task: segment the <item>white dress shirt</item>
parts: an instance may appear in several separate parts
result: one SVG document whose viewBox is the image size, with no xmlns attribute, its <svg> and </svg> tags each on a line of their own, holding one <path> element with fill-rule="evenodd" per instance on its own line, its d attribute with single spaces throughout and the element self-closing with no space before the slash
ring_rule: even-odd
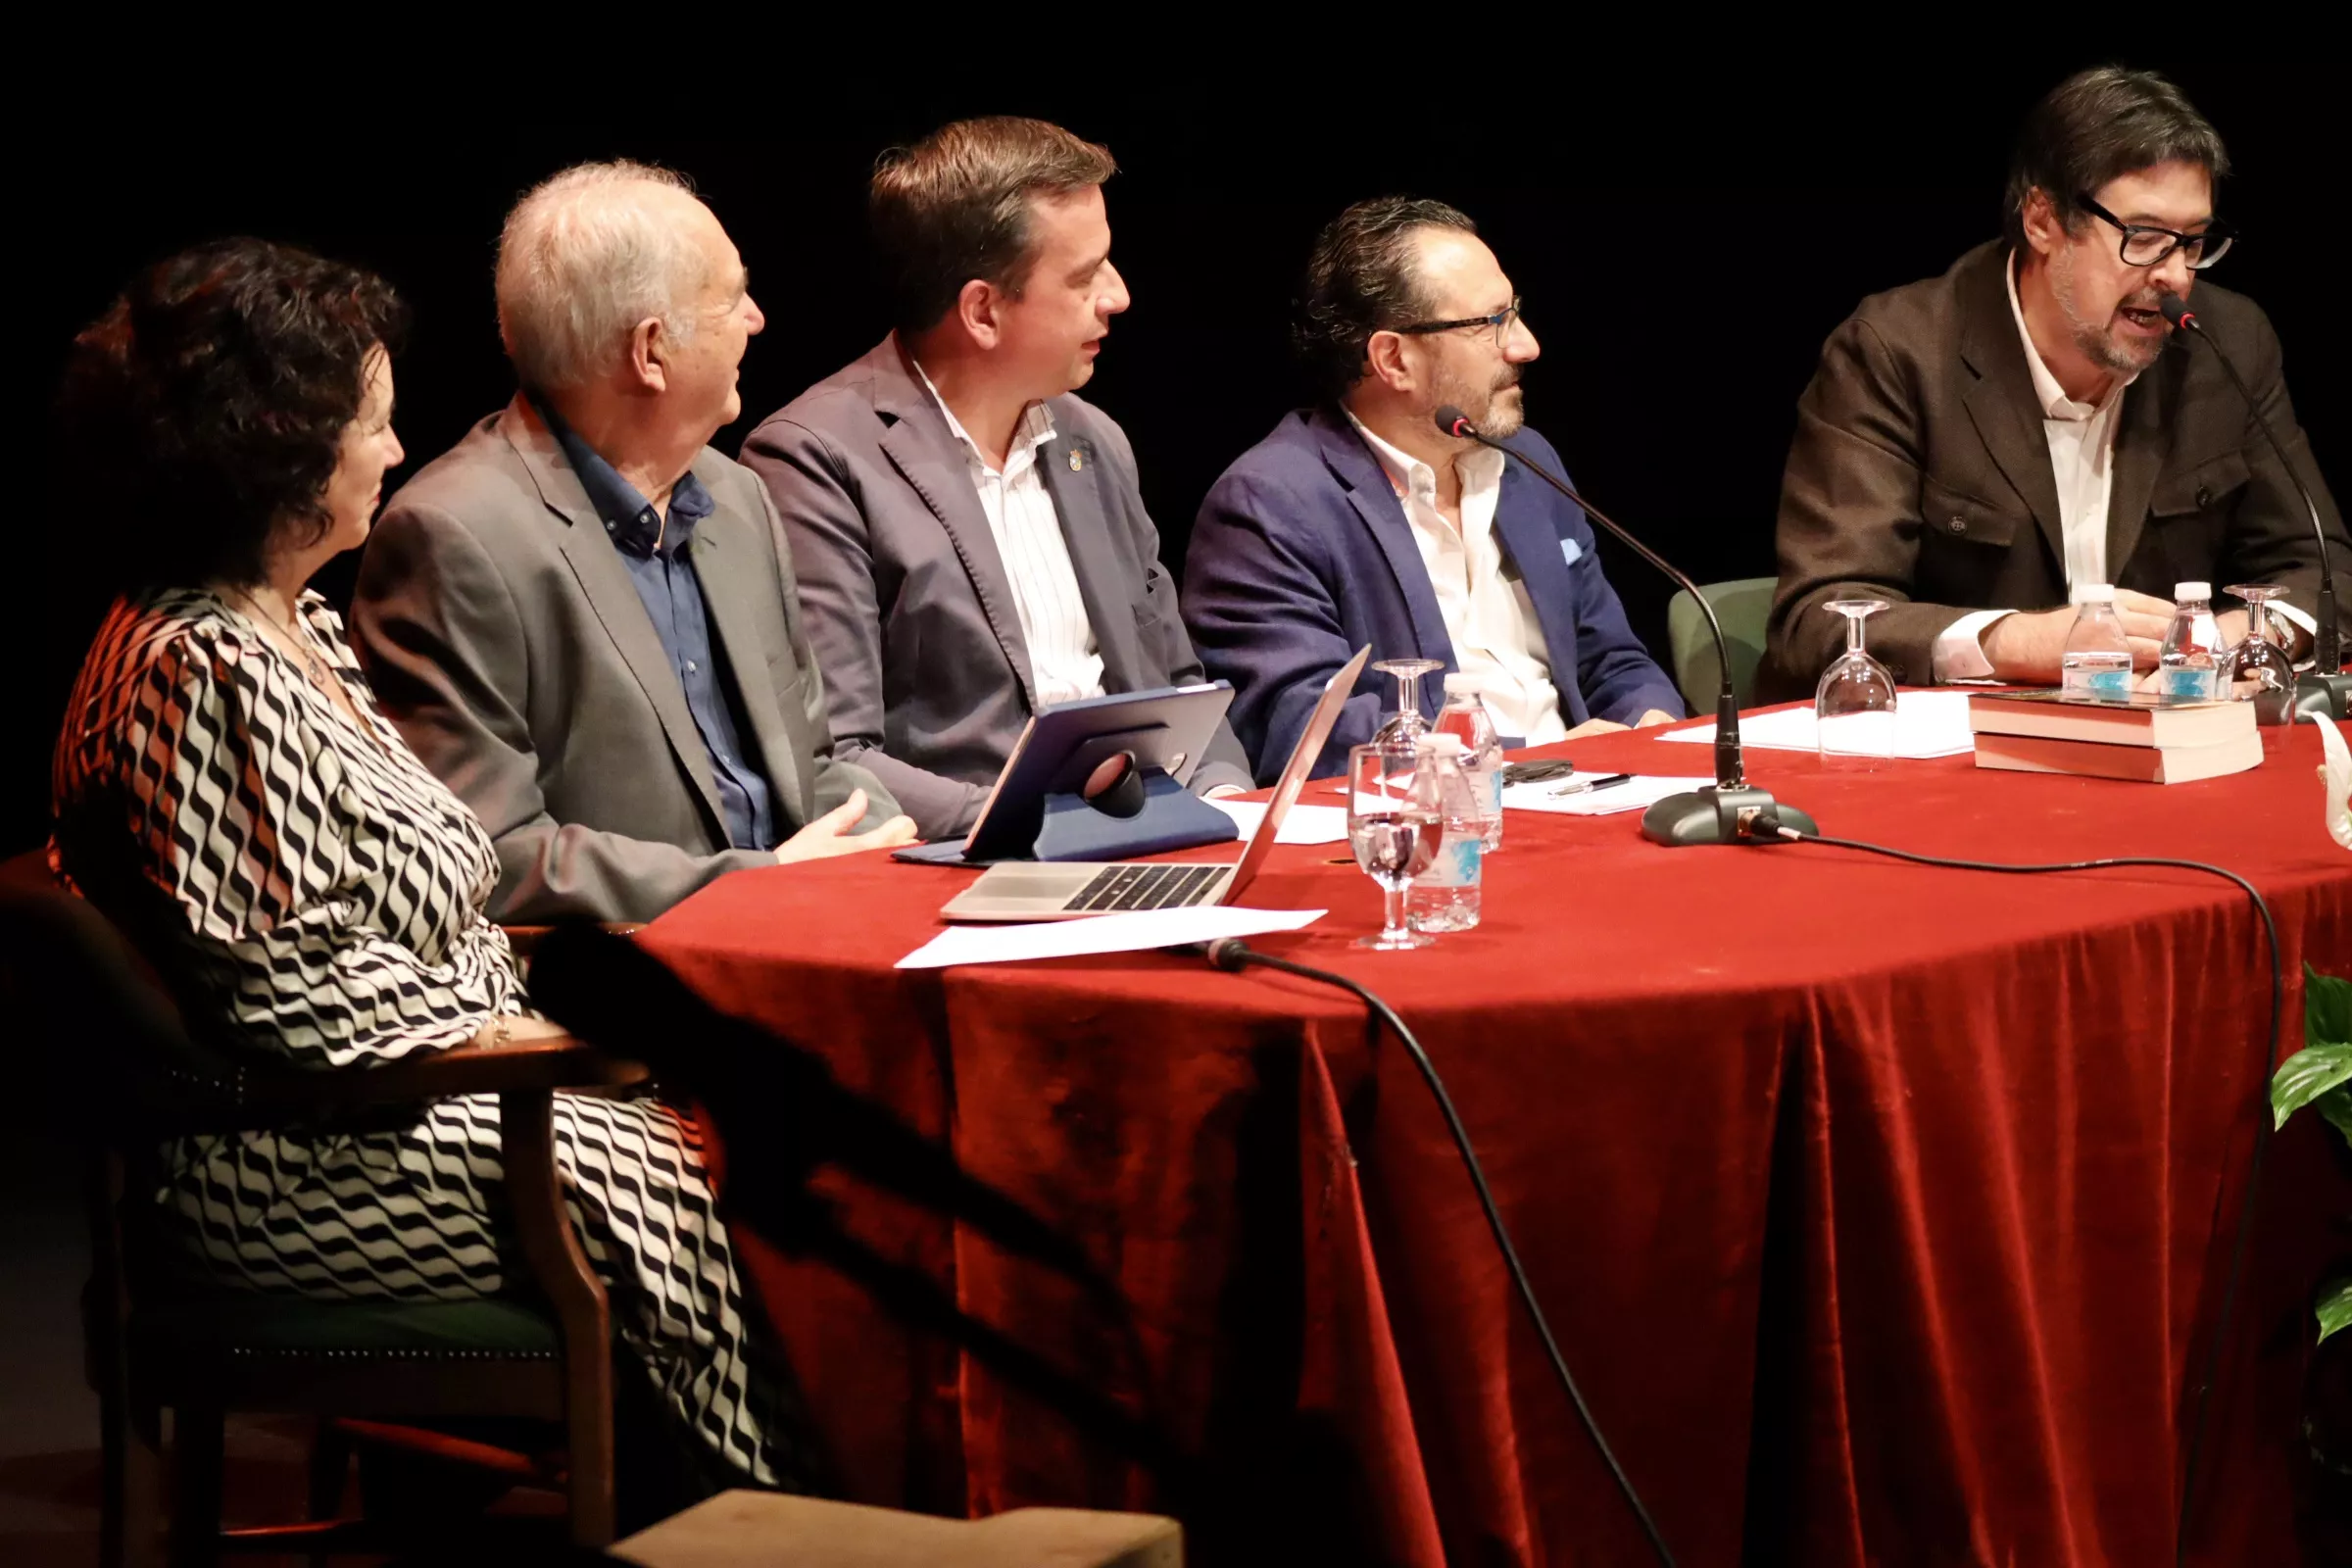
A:
<svg viewBox="0 0 2352 1568">
<path fill-rule="evenodd" d="M 1493 529 L 1505 455 L 1484 446 L 1454 460 L 1460 487 L 1458 528 L 1438 509 L 1435 471 L 1430 466 L 1375 435 L 1349 413 L 1349 419 L 1377 459 L 1403 507 L 1461 672 L 1472 678 L 1499 734 L 1524 737 L 1529 746 L 1558 740 L 1566 734 L 1544 637 L 1523 580 L 1504 578 L 1502 548 Z"/>
<path fill-rule="evenodd" d="M 2017 290 L 2014 256 L 2005 271 L 2007 291 L 2036 399 L 2040 405 L 2059 507 L 2066 577 L 2070 592 L 2085 584 L 2110 583 L 2107 533 L 2112 500 L 2114 448 L 2124 394 L 2135 376 L 2121 379 L 2096 406 L 2070 399 L 2046 366 L 2028 331 Z M 1981 646 L 1984 630 L 2014 610 L 1996 609 L 1966 613 L 1939 633 L 1932 654 L 1934 678 L 1940 682 L 1993 677 L 1993 670 Z M 2274 604 L 2274 611 L 2310 631 L 2309 617 L 2291 607 Z"/>
<path fill-rule="evenodd" d="M 1008 448 L 1003 471 L 992 466 L 918 363 L 916 373 L 945 416 L 950 431 L 966 452 L 968 469 L 1011 587 L 1016 612 L 1028 651 L 1035 699 L 1039 706 L 1102 695 L 1102 662 L 1054 503 L 1038 467 L 1038 453 L 1056 433 L 1050 411 L 1042 402 L 1029 405 Z"/>
</svg>

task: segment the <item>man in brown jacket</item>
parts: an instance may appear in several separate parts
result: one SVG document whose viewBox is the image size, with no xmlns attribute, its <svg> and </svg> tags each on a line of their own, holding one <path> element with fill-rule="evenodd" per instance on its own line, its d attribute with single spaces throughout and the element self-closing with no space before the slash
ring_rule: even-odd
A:
<svg viewBox="0 0 2352 1568">
<path fill-rule="evenodd" d="M 2291 592 L 2277 608 L 2300 657 L 2308 653 L 2320 564 L 2308 513 L 2210 347 L 2178 340 L 2157 307 L 2163 293 L 2191 294 L 2200 325 L 2235 360 L 2321 510 L 2341 597 L 2352 601 L 2352 545 L 2291 412 L 2277 333 L 2251 300 L 2194 280 L 2229 249 L 2230 229 L 2213 217 L 2213 184 L 2228 167 L 2220 136 L 2168 80 L 2152 74 L 2100 67 L 2062 82 L 2028 119 L 2009 178 L 2007 238 L 1969 251 L 1944 275 L 1868 298 L 1830 338 L 1801 405 L 1778 518 L 1779 578 L 1758 695 L 1768 701 L 1804 698 L 1842 646 L 1843 620 L 1820 608 L 1839 597 L 1888 601 L 1868 623 L 1868 645 L 1904 685 L 1980 678 L 2054 684 L 2072 615 L 2070 588 L 2110 582 L 2139 667 L 2154 665 L 2177 580 L 2284 584 Z M 2242 635 L 2246 613 L 2224 597 L 2221 631 L 2228 642 Z"/>
</svg>

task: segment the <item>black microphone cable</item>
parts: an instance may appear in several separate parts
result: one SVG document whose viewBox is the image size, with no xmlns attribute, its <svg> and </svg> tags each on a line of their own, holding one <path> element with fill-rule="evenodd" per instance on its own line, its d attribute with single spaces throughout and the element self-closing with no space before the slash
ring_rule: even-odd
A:
<svg viewBox="0 0 2352 1568">
<path fill-rule="evenodd" d="M 2211 1391 L 2225 1348 L 2250 1239 L 2250 1227 L 2274 1122 L 2268 1111 L 2268 1087 L 2278 1071 L 2283 1007 L 2283 960 L 2277 924 L 2265 899 L 2247 878 L 2224 867 L 2196 860 L 2154 857 L 2121 857 L 2049 863 L 2004 863 L 1932 856 L 1865 842 L 1801 831 L 1775 823 L 1758 831 L 1770 831 L 1786 841 L 1846 849 L 1933 867 L 2009 874 L 2047 874 L 2132 867 L 2184 869 L 2225 879 L 2245 893 L 2259 915 L 2267 943 L 2271 981 L 2271 1012 L 2264 1070 L 2256 1088 L 2263 1099 L 2246 1184 L 2237 1214 L 2224 1294 L 2201 1377 L 2193 1391 L 2190 1433 L 2176 1530 L 2176 1564 L 2184 1564 Z M 2219 1228 L 2227 1172 L 2218 1187 L 2208 1243 Z"/>
<path fill-rule="evenodd" d="M 1660 1564 L 1675 1568 L 1674 1558 L 1658 1527 L 1604 1436 L 1568 1366 L 1510 1238 L 1465 1126 L 1425 1049 L 1395 1009 L 1369 988 L 1347 976 L 1255 951 L 1237 938 L 1225 938 L 1195 947 L 1217 968 L 1237 973 L 1249 965 L 1265 966 L 1352 993 L 1399 1040 L 1427 1084 L 1443 1113 L 1517 1292 L 1538 1332 L 1554 1372 L 1573 1404 L 1580 1421 L 1645 1534 Z"/>
</svg>

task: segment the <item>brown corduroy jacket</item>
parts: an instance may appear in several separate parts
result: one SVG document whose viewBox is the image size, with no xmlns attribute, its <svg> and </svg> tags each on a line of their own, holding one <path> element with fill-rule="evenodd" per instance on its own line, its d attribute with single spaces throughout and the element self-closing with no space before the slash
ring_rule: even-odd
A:
<svg viewBox="0 0 2352 1568">
<path fill-rule="evenodd" d="M 1843 619 L 1818 608 L 1835 597 L 1872 597 L 1893 602 L 1868 623 L 1868 645 L 1902 684 L 1931 684 L 1934 640 L 1960 615 L 1978 609 L 2046 610 L 2067 604 L 2061 518 L 2041 416 L 2004 282 L 2008 247 L 1996 241 L 1968 252 L 1943 275 L 1868 298 L 1831 336 L 1802 400 L 1777 518 L 1779 574 L 1757 696 L 1766 702 L 1805 698 L 1843 643 Z M 2118 585 L 2169 599 L 2178 579 L 2285 584 L 2289 603 L 2311 612 L 2320 576 L 2309 515 L 2211 348 L 2178 335 L 2127 391 L 2119 417 L 2107 541 L 2108 571 Z M 2282 379 L 2280 342 L 2264 313 L 2248 299 L 2200 280 L 2190 297 L 2201 326 L 2231 355 L 2322 511 L 2340 599 L 2352 604 L 2352 545 L 2294 416 Z"/>
</svg>

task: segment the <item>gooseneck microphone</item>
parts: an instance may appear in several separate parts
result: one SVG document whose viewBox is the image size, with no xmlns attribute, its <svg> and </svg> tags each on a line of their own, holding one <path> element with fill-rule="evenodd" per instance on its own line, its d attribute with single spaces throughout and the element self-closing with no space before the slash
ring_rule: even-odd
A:
<svg viewBox="0 0 2352 1568">
<path fill-rule="evenodd" d="M 1715 785 L 1664 798 L 1647 808 L 1642 818 L 1642 833 L 1654 842 L 1672 847 L 1726 843 L 1764 844 L 1780 841 L 1779 824 L 1817 834 L 1810 817 L 1796 808 L 1779 805 L 1770 793 L 1746 783 L 1728 645 L 1713 607 L 1690 578 L 1591 504 L 1562 479 L 1521 452 L 1485 433 L 1456 407 L 1445 406 L 1436 411 L 1435 421 L 1442 434 L 1477 442 L 1506 455 L 1578 507 L 1594 521 L 1691 596 L 1707 622 L 1718 652 L 1720 683 L 1714 752 Z"/>
<path fill-rule="evenodd" d="M 2320 579 L 2317 601 L 2313 670 L 2298 677 L 2295 704 L 2297 713 L 2341 720 L 2352 713 L 2352 676 L 2342 672 L 2343 656 L 2339 628 L 2337 599 L 2325 528 L 2314 498 L 2288 459 L 2262 407 L 2218 340 L 2212 339 L 2180 295 L 2167 291 L 2159 296 L 2159 310 L 2176 330 L 2202 340 L 2239 392 L 2307 511 L 2319 554 Z"/>
</svg>

